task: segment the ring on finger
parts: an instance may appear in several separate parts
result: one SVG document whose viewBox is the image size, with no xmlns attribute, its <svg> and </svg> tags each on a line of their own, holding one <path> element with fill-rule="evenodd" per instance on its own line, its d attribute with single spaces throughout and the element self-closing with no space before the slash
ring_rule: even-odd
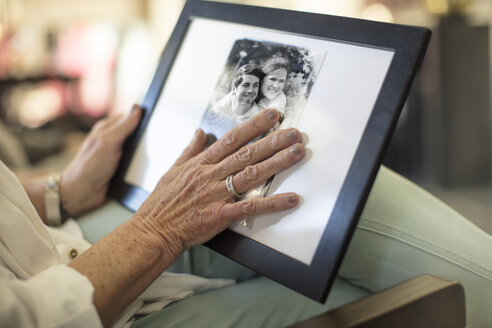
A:
<svg viewBox="0 0 492 328">
<path fill-rule="evenodd" d="M 230 195 L 237 199 L 241 197 L 241 194 L 237 193 L 233 185 L 233 184 L 232 180 L 234 175 L 233 176 L 232 174 L 228 176 L 225 181 L 226 187 Z"/>
</svg>

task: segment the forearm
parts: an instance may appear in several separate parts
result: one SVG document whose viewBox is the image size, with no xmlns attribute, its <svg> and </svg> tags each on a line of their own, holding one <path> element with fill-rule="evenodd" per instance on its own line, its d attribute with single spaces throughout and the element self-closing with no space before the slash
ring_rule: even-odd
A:
<svg viewBox="0 0 492 328">
<path fill-rule="evenodd" d="M 126 307 L 134 300 L 174 261 L 175 257 L 165 250 L 162 240 L 157 236 L 137 227 L 133 219 L 118 228 L 95 244 L 85 252 L 72 261 L 69 266 L 88 277 L 95 289 L 93 300 L 95 306 L 104 325 L 109 326 Z"/>
</svg>

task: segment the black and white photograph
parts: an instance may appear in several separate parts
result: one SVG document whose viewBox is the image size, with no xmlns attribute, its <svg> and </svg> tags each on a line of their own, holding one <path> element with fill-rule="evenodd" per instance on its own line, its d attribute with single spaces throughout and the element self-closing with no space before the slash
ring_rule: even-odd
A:
<svg viewBox="0 0 492 328">
<path fill-rule="evenodd" d="M 260 111 L 269 108 L 274 108 L 281 113 L 280 127 L 295 126 L 301 115 L 309 96 L 310 91 L 316 80 L 320 65 L 314 66 L 313 62 L 321 63 L 326 53 L 311 51 L 307 48 L 270 42 L 246 39 L 235 41 L 211 99 L 210 107 L 205 111 L 200 127 L 207 133 L 212 133 L 218 138 L 231 128 L 246 121 Z"/>
<path fill-rule="evenodd" d="M 326 52 L 311 51 L 307 48 L 270 42 L 247 39 L 241 39 L 235 41 L 216 86 L 209 106 L 203 116 L 200 126 L 205 132 L 213 135 L 216 140 L 230 129 L 246 121 L 259 112 L 268 108 L 275 108 L 280 114 L 279 125 L 274 129 L 296 126 L 308 99 L 310 91 L 316 80 L 317 75 L 321 66 L 313 63 L 322 63 Z M 242 198 L 265 196 L 273 177 L 264 185 L 245 193 Z M 251 227 L 253 220 L 242 222 Z"/>
</svg>

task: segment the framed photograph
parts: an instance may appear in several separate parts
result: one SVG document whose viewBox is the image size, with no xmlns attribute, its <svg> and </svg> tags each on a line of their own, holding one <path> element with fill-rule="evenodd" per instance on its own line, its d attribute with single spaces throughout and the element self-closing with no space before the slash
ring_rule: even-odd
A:
<svg viewBox="0 0 492 328">
<path fill-rule="evenodd" d="M 293 167 L 271 178 L 263 185 L 242 197 L 259 197 L 269 194 L 293 191 L 303 196 L 301 205 L 292 210 L 248 219 L 234 225 L 206 244 L 210 248 L 294 290 L 320 302 L 325 301 L 365 203 L 416 72 L 423 58 L 430 36 L 428 29 L 317 14 L 205 1 L 189 0 L 163 53 L 153 80 L 142 104 L 145 114 L 139 127 L 126 143 L 121 163 L 111 186 L 111 195 L 131 210 L 137 210 L 191 139 L 196 129 L 200 127 L 207 133 L 218 138 L 231 128 L 245 121 L 265 108 L 274 107 L 281 113 L 281 120 L 274 129 L 297 127 L 307 135 L 307 157 Z"/>
</svg>

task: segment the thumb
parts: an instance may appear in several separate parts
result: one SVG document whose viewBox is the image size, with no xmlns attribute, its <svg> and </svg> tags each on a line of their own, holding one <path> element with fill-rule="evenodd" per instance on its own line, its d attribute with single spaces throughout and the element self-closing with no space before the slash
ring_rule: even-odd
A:
<svg viewBox="0 0 492 328">
<path fill-rule="evenodd" d="M 113 132 L 116 138 L 122 143 L 135 129 L 137 127 L 143 112 L 142 108 L 138 105 L 133 105 L 131 110 L 129 114 L 122 117 L 114 126 Z"/>
<path fill-rule="evenodd" d="M 189 159 L 195 156 L 200 153 L 204 150 L 206 146 L 207 138 L 206 134 L 200 129 L 198 129 L 189 145 L 188 145 L 177 160 L 176 159 L 175 165 L 177 165 L 181 164 L 185 162 Z"/>
</svg>

